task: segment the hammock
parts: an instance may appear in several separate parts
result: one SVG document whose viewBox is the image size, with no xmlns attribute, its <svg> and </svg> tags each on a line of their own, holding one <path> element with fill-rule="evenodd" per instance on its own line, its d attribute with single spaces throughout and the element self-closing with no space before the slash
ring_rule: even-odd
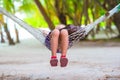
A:
<svg viewBox="0 0 120 80">
<path fill-rule="evenodd" d="M 102 16 L 92 23 L 89 24 L 81 28 L 80 28 L 75 32 L 69 35 L 69 37 L 72 42 L 73 43 L 79 41 L 81 39 L 85 38 L 85 37 L 96 25 L 105 20 L 109 18 L 116 13 L 120 11 L 120 4 L 118 4 L 118 5 L 108 12 Z M 34 28 L 23 21 L 15 16 L 7 12 L 7 11 L 0 7 L 0 13 L 4 14 L 5 15 L 17 23 L 22 27 L 32 34 L 35 38 L 39 40 L 41 43 L 45 45 L 45 41 L 46 37 L 42 31 Z"/>
</svg>

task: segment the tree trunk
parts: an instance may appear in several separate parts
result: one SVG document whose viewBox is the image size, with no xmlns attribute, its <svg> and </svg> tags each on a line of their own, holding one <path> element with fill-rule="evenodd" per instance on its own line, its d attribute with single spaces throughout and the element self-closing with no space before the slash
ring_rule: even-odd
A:
<svg viewBox="0 0 120 80">
<path fill-rule="evenodd" d="M 60 0 L 55 0 L 55 6 L 57 13 L 58 18 L 61 23 L 66 25 L 67 24 L 66 19 L 65 13 L 64 12 L 64 8 L 62 0 L 60 5 Z"/>
<path fill-rule="evenodd" d="M 34 0 L 34 1 L 36 4 L 38 8 L 41 12 L 48 25 L 51 30 L 53 30 L 55 27 L 53 23 L 49 17 L 48 16 L 44 8 L 40 2 L 39 0 Z"/>
<path fill-rule="evenodd" d="M 82 17 L 84 14 L 84 6 L 83 4 L 82 10 L 80 16 L 80 25 L 82 25 Z"/>
<path fill-rule="evenodd" d="M 88 5 L 88 0 L 85 0 L 84 5 L 85 10 L 84 8 L 85 21 L 85 25 L 87 25 L 89 20 L 88 13 L 88 7 L 89 3 Z"/>
<path fill-rule="evenodd" d="M 16 27 L 15 27 L 16 39 L 16 43 L 20 43 L 19 37 L 19 33 Z"/>
<path fill-rule="evenodd" d="M 15 45 L 15 44 L 12 38 L 11 37 L 11 36 L 6 23 L 5 22 L 4 28 L 7 36 L 8 42 L 9 40 L 9 45 Z"/>
<path fill-rule="evenodd" d="M 120 38 L 120 11 L 118 14 L 117 12 L 114 16 L 113 21 L 117 28 L 119 33 L 118 37 Z"/>
<path fill-rule="evenodd" d="M 3 32 L 1 31 L 0 35 L 1 33 L 1 43 L 5 43 L 5 41 L 3 37 Z"/>
</svg>

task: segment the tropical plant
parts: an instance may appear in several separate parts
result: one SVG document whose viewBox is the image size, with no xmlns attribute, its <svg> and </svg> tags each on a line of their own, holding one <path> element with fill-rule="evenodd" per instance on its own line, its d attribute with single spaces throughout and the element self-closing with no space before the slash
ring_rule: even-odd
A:
<svg viewBox="0 0 120 80">
<path fill-rule="evenodd" d="M 0 2 L 4 5 L 1 5 L 7 10 L 11 12 L 13 11 L 13 7 L 14 7 L 11 0 L 4 0 Z M 5 22 L 2 23 L 4 23 L 3 27 L 4 25 L 4 29 L 6 33 L 8 41 L 9 41 L 9 45 L 14 45 L 15 44 L 12 38 L 11 37 L 10 33 L 8 29 L 7 23 L 7 19 L 5 24 Z M 1 20 L 4 21 L 6 20 Z M 2 19 L 4 19 L 3 17 Z"/>
</svg>

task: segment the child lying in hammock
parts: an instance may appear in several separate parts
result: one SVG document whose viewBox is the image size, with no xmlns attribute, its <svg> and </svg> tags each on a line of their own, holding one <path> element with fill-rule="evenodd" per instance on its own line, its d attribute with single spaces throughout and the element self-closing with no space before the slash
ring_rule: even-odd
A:
<svg viewBox="0 0 120 80">
<path fill-rule="evenodd" d="M 45 45 L 51 50 L 51 54 L 52 53 L 50 62 L 51 66 L 55 67 L 56 65 L 57 67 L 58 63 L 57 54 L 55 53 L 61 53 L 60 62 L 60 66 L 62 67 L 66 67 L 68 63 L 68 60 L 66 56 L 67 52 L 67 49 L 71 47 L 73 43 L 74 38 L 70 37 L 70 33 L 71 34 L 76 31 L 80 28 L 79 26 L 69 25 L 66 26 L 61 24 L 62 25 L 59 25 L 47 35 L 45 42 Z"/>
</svg>

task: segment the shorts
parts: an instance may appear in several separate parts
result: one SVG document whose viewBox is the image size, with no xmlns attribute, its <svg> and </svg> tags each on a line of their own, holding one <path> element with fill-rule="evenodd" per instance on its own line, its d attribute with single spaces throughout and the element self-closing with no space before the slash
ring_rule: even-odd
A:
<svg viewBox="0 0 120 80">
<path fill-rule="evenodd" d="M 51 31 L 46 37 L 45 42 L 45 46 L 50 50 L 51 50 L 50 43 L 51 36 L 50 38 Z M 73 42 L 69 40 L 71 40 L 69 36 L 69 39 L 68 48 L 72 47 L 73 43 Z M 57 49 L 57 53 L 61 53 L 61 49 Z M 61 28 L 60 30 L 62 30 Z"/>
</svg>

